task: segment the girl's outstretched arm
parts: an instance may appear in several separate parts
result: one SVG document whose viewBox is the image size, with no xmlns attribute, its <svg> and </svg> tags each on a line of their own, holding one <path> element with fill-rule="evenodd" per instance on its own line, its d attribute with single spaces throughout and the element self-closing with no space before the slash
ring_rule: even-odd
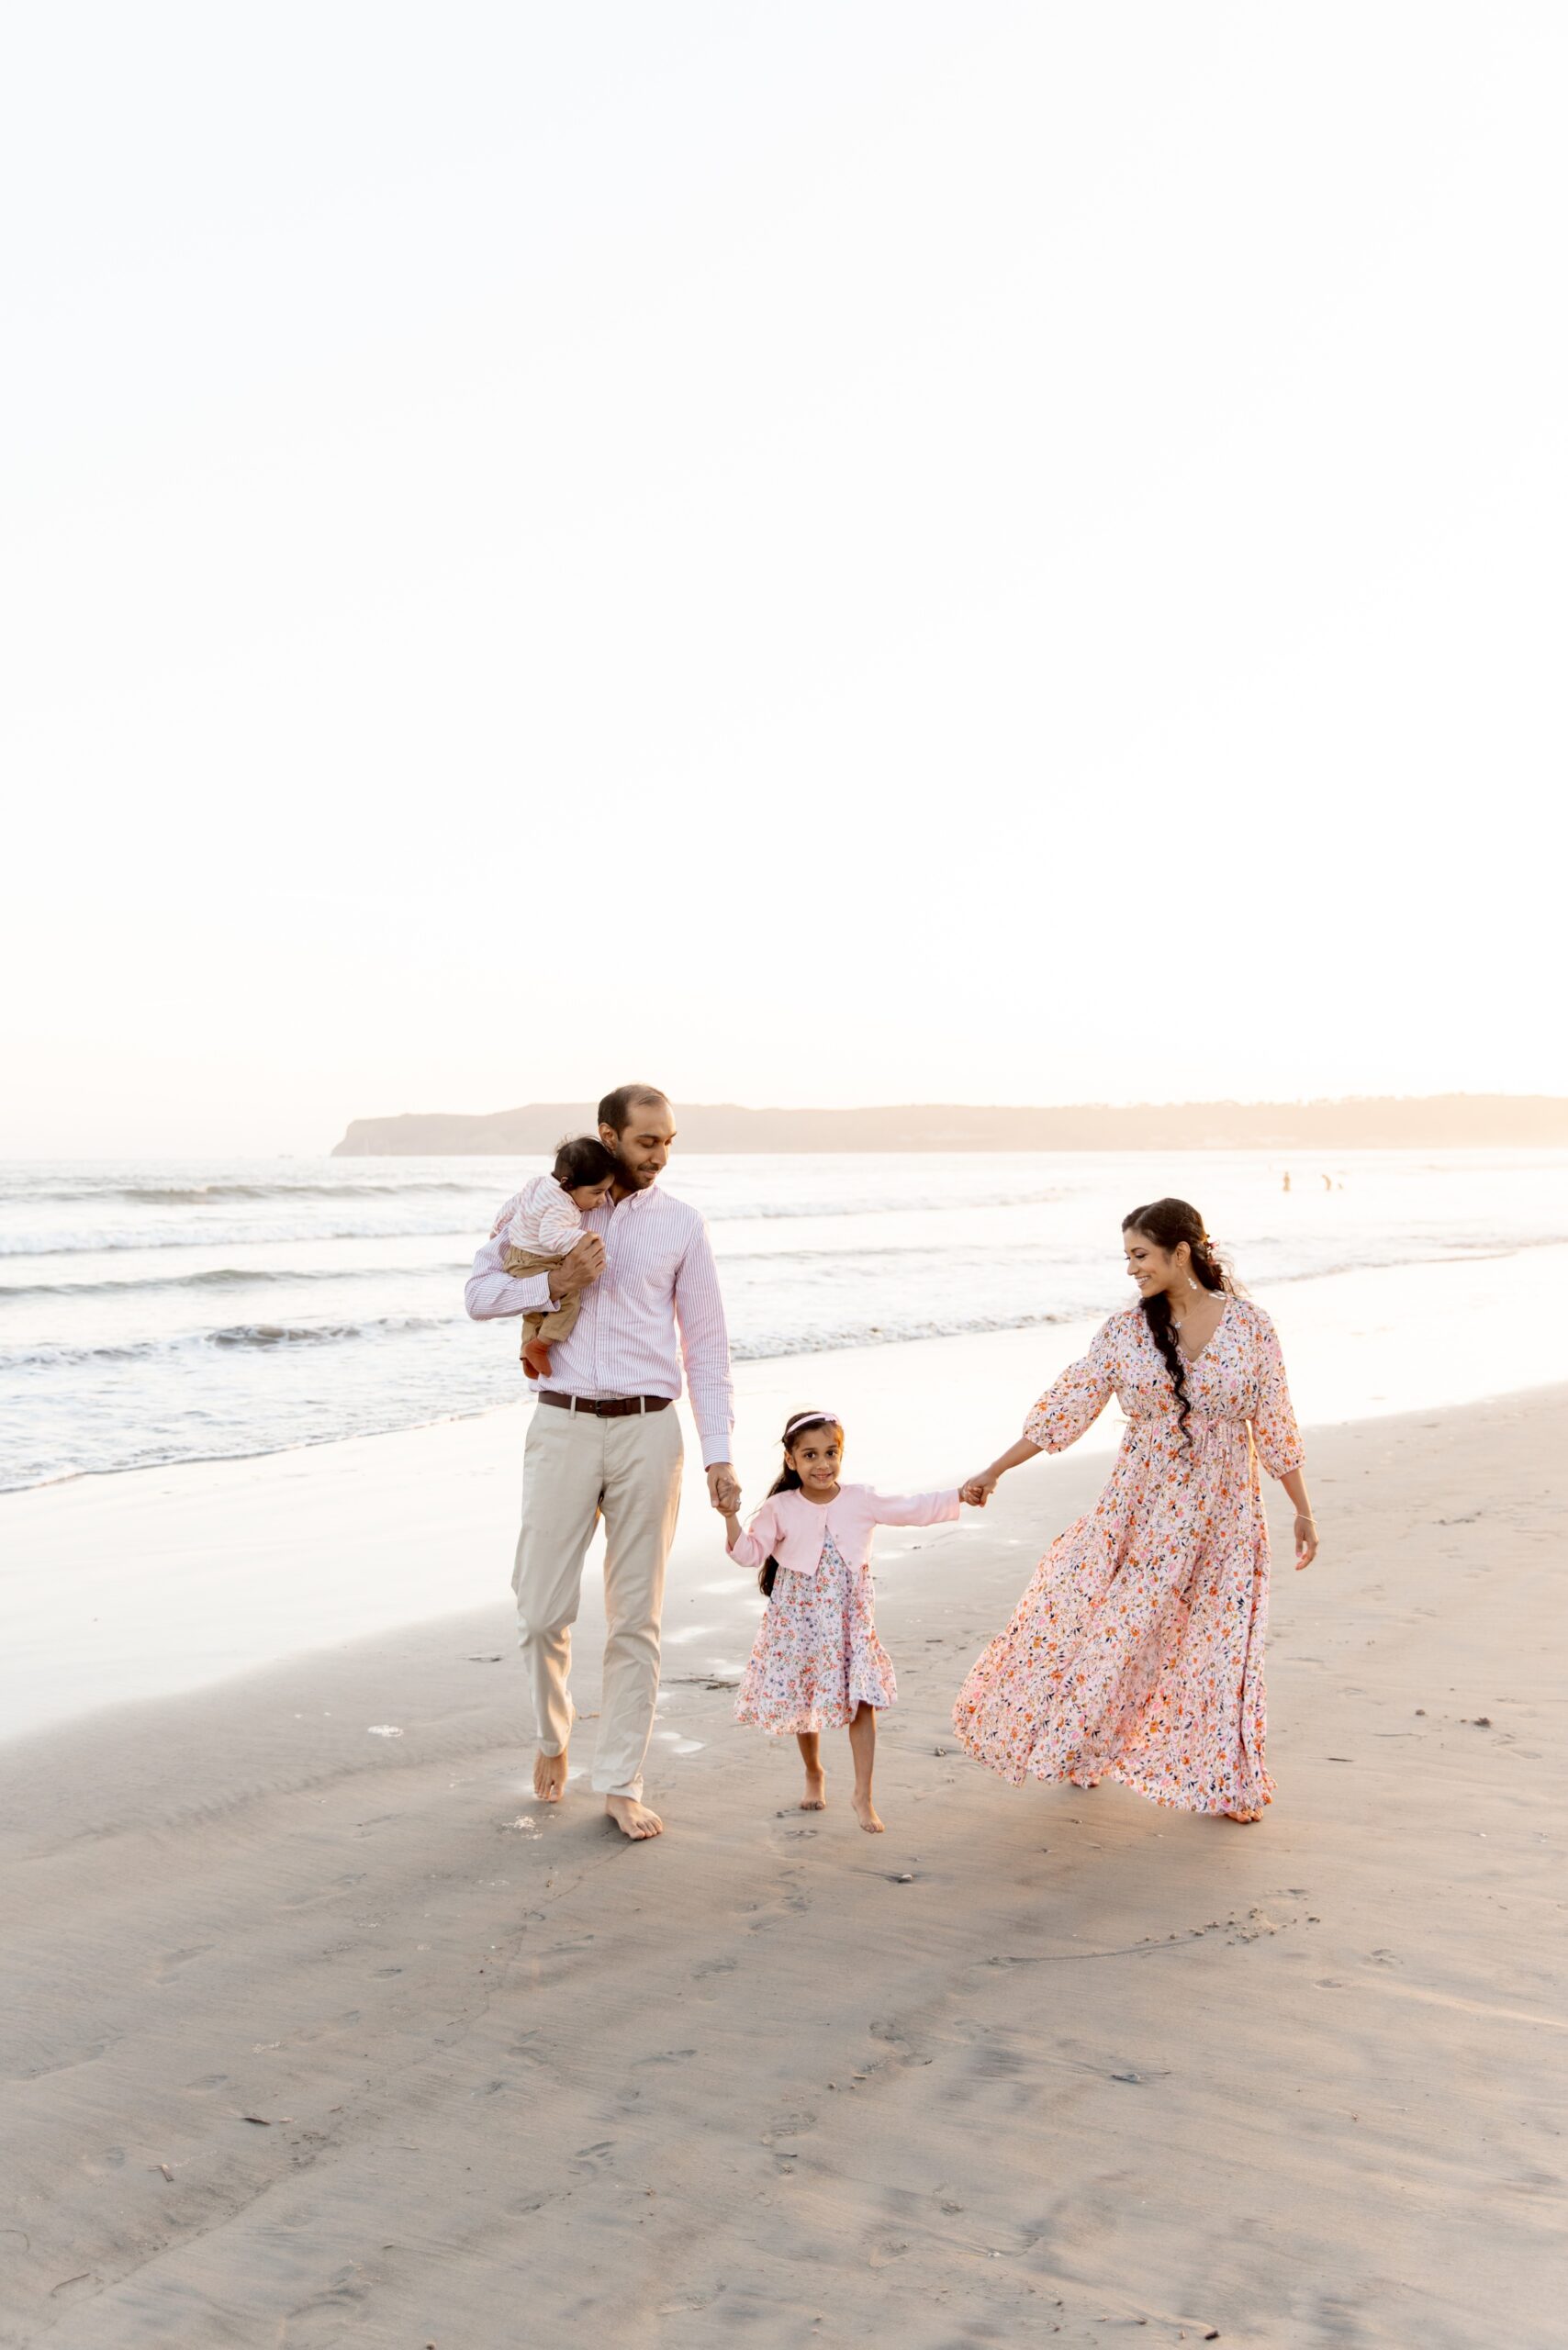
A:
<svg viewBox="0 0 1568 2350">
<path fill-rule="evenodd" d="M 958 1518 L 959 1495 L 956 1487 L 912 1494 L 887 1494 L 872 1489 L 868 1494 L 876 1523 L 887 1526 L 924 1527 Z"/>
</svg>

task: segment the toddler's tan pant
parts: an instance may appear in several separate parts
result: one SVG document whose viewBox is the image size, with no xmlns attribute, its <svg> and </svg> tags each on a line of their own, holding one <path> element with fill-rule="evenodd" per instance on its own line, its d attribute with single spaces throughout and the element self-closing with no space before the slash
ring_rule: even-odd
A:
<svg viewBox="0 0 1568 2350">
<path fill-rule="evenodd" d="M 521 1316 L 522 1332 L 521 1346 L 525 1348 L 531 1338 L 539 1337 L 549 1343 L 567 1336 L 579 1315 L 581 1292 L 571 1292 L 547 1311 L 535 1310 Z M 506 1246 L 501 1252 L 504 1270 L 515 1279 L 553 1270 L 565 1260 L 561 1254 L 537 1254 Z"/>
<path fill-rule="evenodd" d="M 678 1512 L 683 1456 L 679 1414 L 673 1404 L 657 1412 L 605 1418 L 540 1404 L 534 1410 L 525 1444 L 522 1515 L 513 1576 L 520 1640 L 532 1694 L 538 1746 L 547 1755 L 565 1750 L 575 1717 L 567 1687 L 572 1627 L 577 1616 L 585 1553 L 601 1513 L 607 1526 L 604 1578 L 607 1632 L 592 1786 L 601 1793 L 639 1796 L 658 1688 L 661 1614 L 666 1566 Z"/>
</svg>

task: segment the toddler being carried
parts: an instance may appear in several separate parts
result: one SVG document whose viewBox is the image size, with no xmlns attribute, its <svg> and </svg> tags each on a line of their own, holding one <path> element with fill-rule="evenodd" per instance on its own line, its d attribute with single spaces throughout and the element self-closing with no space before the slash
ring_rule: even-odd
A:
<svg viewBox="0 0 1568 2350">
<path fill-rule="evenodd" d="M 532 1179 L 519 1194 L 502 1237 L 502 1260 L 508 1273 L 518 1278 L 547 1271 L 556 1267 L 584 1236 L 583 1215 L 604 1203 L 618 1171 L 618 1162 L 600 1142 L 589 1136 L 565 1139 L 558 1147 L 551 1173 Z M 550 1343 L 567 1335 L 577 1319 L 581 1296 L 572 1292 L 546 1312 L 533 1311 L 522 1316 L 521 1361 L 530 1379 L 550 1375 Z"/>
</svg>

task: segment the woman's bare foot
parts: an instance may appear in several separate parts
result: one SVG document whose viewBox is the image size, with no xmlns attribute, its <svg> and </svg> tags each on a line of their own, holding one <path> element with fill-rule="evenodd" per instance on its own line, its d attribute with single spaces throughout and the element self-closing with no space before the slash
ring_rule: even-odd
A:
<svg viewBox="0 0 1568 2350">
<path fill-rule="evenodd" d="M 546 1803 L 556 1803 L 560 1801 L 566 1786 L 567 1775 L 567 1754 L 564 1751 L 553 1756 L 541 1752 L 536 1755 L 533 1773 L 533 1783 L 536 1797 Z"/>
<path fill-rule="evenodd" d="M 877 1812 L 869 1794 L 856 1790 L 851 1798 L 852 1806 L 862 1829 L 868 1832 L 883 1832 L 884 1825 Z"/>
<path fill-rule="evenodd" d="M 623 1796 L 610 1795 L 607 1798 L 607 1812 L 624 1836 L 633 1841 L 648 1840 L 661 1835 L 663 1823 L 658 1815 L 637 1799 Z"/>
<path fill-rule="evenodd" d="M 1263 1816 L 1260 1808 L 1251 1810 L 1228 1810 L 1221 1814 L 1225 1818 L 1236 1824 L 1258 1824 Z"/>
<path fill-rule="evenodd" d="M 802 1810 L 820 1811 L 826 1808 L 825 1785 L 825 1773 L 818 1767 L 815 1771 L 808 1769 L 805 1775 L 805 1792 L 800 1806 Z"/>
</svg>

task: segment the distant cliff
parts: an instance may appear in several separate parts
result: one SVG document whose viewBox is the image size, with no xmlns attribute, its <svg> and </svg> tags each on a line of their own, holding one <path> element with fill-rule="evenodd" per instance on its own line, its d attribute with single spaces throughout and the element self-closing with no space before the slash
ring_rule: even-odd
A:
<svg viewBox="0 0 1568 2350">
<path fill-rule="evenodd" d="M 1423 1098 L 1366 1098 L 1290 1103 L 1211 1102 L 1047 1107 L 943 1105 L 794 1110 L 677 1103 L 680 1147 L 689 1151 L 729 1153 L 1230 1148 L 1365 1148 L 1560 1146 L 1568 1144 L 1568 1099 L 1455 1094 Z M 481 1115 L 420 1113 L 352 1121 L 333 1157 L 472 1155 L 529 1157 L 551 1150 L 563 1135 L 594 1131 L 593 1110 L 581 1103 L 533 1104 Z"/>
</svg>

